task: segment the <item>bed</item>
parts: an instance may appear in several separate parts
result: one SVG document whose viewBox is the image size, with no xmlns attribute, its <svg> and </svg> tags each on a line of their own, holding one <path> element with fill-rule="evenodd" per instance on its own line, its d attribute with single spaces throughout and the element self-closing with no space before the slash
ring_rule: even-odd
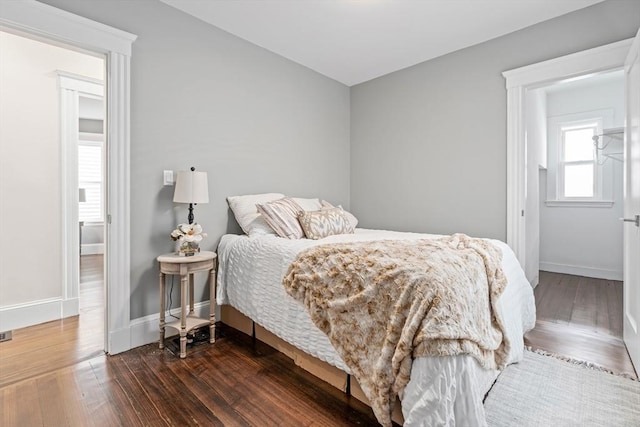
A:
<svg viewBox="0 0 640 427">
<path fill-rule="evenodd" d="M 352 372 L 336 351 L 326 335 L 316 327 L 304 306 L 284 291 L 283 279 L 294 261 L 302 251 L 320 245 L 356 242 L 404 241 L 441 238 L 435 235 L 363 229 L 357 228 L 354 233 L 333 235 L 317 240 L 301 238 L 289 239 L 266 233 L 252 233 L 248 235 L 223 235 L 218 247 L 217 304 L 231 306 L 277 337 L 305 353 L 348 374 Z M 468 355 L 439 357 L 418 357 L 413 362 L 410 379 L 400 396 L 405 426 L 456 425 L 486 425 L 482 401 L 500 371 L 483 369 L 474 358 Z M 508 282 L 497 303 L 503 319 L 505 335 L 511 343 L 508 355 L 508 363 L 519 362 L 524 356 L 523 334 L 535 325 L 535 307 L 532 289 L 512 251 L 502 241 L 490 240 L 502 253 L 502 268 Z"/>
</svg>

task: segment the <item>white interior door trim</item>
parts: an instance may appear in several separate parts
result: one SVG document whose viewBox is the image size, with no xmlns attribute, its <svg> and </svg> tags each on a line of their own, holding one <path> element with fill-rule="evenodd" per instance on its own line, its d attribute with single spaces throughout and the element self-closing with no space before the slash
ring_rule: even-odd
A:
<svg viewBox="0 0 640 427">
<path fill-rule="evenodd" d="M 63 303 L 62 308 L 62 318 L 79 314 L 79 228 L 78 205 L 79 201 L 78 184 L 78 147 L 79 125 L 79 98 L 83 95 L 93 95 L 104 98 L 104 86 L 102 82 L 86 77 L 62 71 L 57 71 L 60 91 L 60 114 L 62 174 L 61 178 L 62 212 L 62 244 L 64 264 L 62 286 Z"/>
<path fill-rule="evenodd" d="M 633 39 L 628 39 L 622 41 L 534 64 L 503 72 L 506 81 L 507 95 L 507 243 L 515 253 L 522 267 L 525 268 L 525 232 L 526 170 L 526 127 L 524 123 L 525 105 L 525 95 L 527 90 L 569 79 L 596 74 L 601 72 L 622 68 Z"/>
<path fill-rule="evenodd" d="M 20 32 L 105 55 L 107 59 L 107 154 L 107 190 L 106 201 L 108 220 L 106 232 L 106 254 L 107 262 L 105 275 L 106 297 L 105 348 L 108 353 L 114 354 L 131 349 L 130 328 L 130 179 L 129 163 L 130 127 L 130 66 L 131 46 L 137 36 L 33 0 L 3 2 L 0 12 L 0 27 L 8 31 Z"/>
<path fill-rule="evenodd" d="M 640 257 L 640 226 L 637 222 L 640 211 L 640 28 L 625 60 L 625 90 L 626 94 L 624 152 L 625 161 L 624 182 L 624 222 L 623 229 L 624 237 L 624 280 L 623 303 L 624 310 L 623 331 L 623 338 L 636 372 L 640 374 L 640 266 L 638 261 Z"/>
</svg>

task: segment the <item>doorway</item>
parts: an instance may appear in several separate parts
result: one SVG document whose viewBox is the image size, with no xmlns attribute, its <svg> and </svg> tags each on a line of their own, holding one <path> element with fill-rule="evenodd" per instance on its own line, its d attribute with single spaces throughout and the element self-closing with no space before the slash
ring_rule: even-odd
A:
<svg viewBox="0 0 640 427">
<path fill-rule="evenodd" d="M 129 197 L 130 191 L 129 176 L 130 114 L 130 65 L 133 42 L 137 39 L 135 35 L 39 2 L 6 2 L 0 10 L 0 28 L 14 34 L 22 34 L 56 43 L 75 46 L 105 55 L 108 80 L 105 96 L 109 125 L 106 134 L 109 150 L 106 156 L 106 184 L 105 203 L 107 207 L 105 252 L 108 260 L 105 266 L 105 339 L 104 348 L 112 355 L 131 349 L 130 290 L 130 210 Z M 0 309 L 0 325 L 8 323 L 14 316 L 5 316 L 6 310 Z M 32 316 L 40 315 L 43 310 L 32 310 Z"/>
<path fill-rule="evenodd" d="M 87 194 L 78 186 L 79 139 L 89 106 L 81 99 L 97 95 L 81 87 L 70 90 L 64 83 L 71 78 L 100 83 L 104 80 L 106 64 L 104 55 L 91 54 L 58 44 L 53 44 L 22 34 L 0 31 L 0 48 L 2 52 L 0 118 L 3 124 L 0 139 L 2 170 L 1 226 L 3 235 L 9 235 L 13 224 L 21 224 L 21 241 L 28 245 L 29 258 L 15 247 L 15 239 L 8 239 L 13 244 L 3 244 L 2 253 L 4 258 L 0 291 L 2 330 L 15 330 L 14 341 L 20 337 L 19 329 L 81 315 L 80 305 L 96 306 L 96 301 L 82 301 L 79 289 L 79 260 L 81 249 L 79 211 L 79 199 Z M 79 342 L 77 352 L 93 353 L 104 350 L 104 280 L 98 294 L 101 314 L 87 326 L 83 317 L 78 320 L 82 329 L 89 329 L 95 343 Z M 98 188 L 100 215 L 104 217 L 104 188 Z M 99 113 L 104 119 L 104 108 L 100 100 Z M 104 247 L 104 226 L 99 238 Z M 24 265 L 27 258 L 32 260 L 32 265 Z M 104 262 L 99 268 L 104 278 Z M 99 97 L 103 96 L 104 89 L 100 86 Z M 104 142 L 104 132 L 100 130 L 101 138 Z M 37 260 L 37 269 L 33 265 L 33 260 Z M 100 178 L 105 174 L 101 167 Z"/>
<path fill-rule="evenodd" d="M 535 217 L 540 202 L 539 173 L 538 163 L 530 162 L 531 158 L 529 151 L 534 149 L 530 143 L 530 134 L 528 126 L 531 111 L 536 111 L 529 103 L 528 93 L 535 93 L 537 89 L 560 83 L 578 82 L 592 76 L 603 76 L 609 72 L 623 67 L 633 40 L 624 41 L 509 71 L 503 73 L 507 81 L 508 99 L 508 190 L 507 241 L 516 253 L 534 287 L 537 283 L 537 277 L 533 277 L 532 273 L 537 271 L 539 239 L 540 234 L 535 225 L 540 223 L 540 219 Z M 563 184 L 562 176 L 548 177 L 566 165 L 575 166 L 579 164 L 570 161 L 587 159 L 569 159 L 558 156 L 554 158 L 565 163 L 547 169 L 548 184 L 545 190 L 558 191 L 577 192 L 582 196 L 586 195 L 585 188 L 603 194 L 603 181 L 599 179 L 607 174 L 605 172 L 593 177 L 591 184 L 579 189 L 568 190 Z M 561 125 L 561 132 L 583 131 L 591 125 L 593 133 L 597 132 L 601 143 L 604 133 L 608 133 L 613 129 L 603 124 L 588 124 L 589 118 L 573 117 L 573 123 L 569 120 Z M 570 311 L 575 299 L 562 303 Z M 558 151 L 545 157 L 551 159 L 563 152 Z M 568 199 L 572 197 L 551 197 L 552 204 L 557 199 Z M 599 202 L 614 203 L 601 196 Z M 567 167 L 564 174 L 571 179 Z M 556 302 L 559 298 L 552 297 Z M 590 204 L 580 200 L 585 205 Z"/>
<path fill-rule="evenodd" d="M 79 115 L 78 120 L 79 129 L 77 147 L 77 163 L 79 202 L 78 210 L 79 230 L 79 305 L 80 327 L 87 330 L 104 331 L 105 277 L 104 271 L 106 263 L 104 247 L 105 237 L 104 170 L 105 148 L 104 128 L 105 130 L 104 98 L 100 93 L 102 84 L 97 84 L 92 94 L 79 93 L 78 111 Z"/>
<path fill-rule="evenodd" d="M 544 86 L 527 91 L 527 153 L 527 187 L 531 198 L 527 223 L 528 235 L 538 234 L 539 262 L 528 252 L 528 279 L 537 283 L 535 291 L 537 314 L 536 327 L 524 337 L 529 346 L 598 364 L 619 373 L 634 375 L 633 367 L 626 351 L 622 336 L 623 322 L 623 226 L 619 220 L 623 213 L 623 143 L 625 108 L 624 75 L 622 69 Z M 538 245 L 528 245 L 528 250 Z M 531 223 L 537 217 L 538 224 Z"/>
<path fill-rule="evenodd" d="M 526 95 L 535 97 L 542 112 L 535 115 L 535 120 L 531 120 L 532 114 L 527 113 L 528 134 L 539 138 L 528 138 L 527 162 L 535 166 L 527 175 L 538 182 L 528 183 L 531 194 L 531 209 L 539 208 L 539 233 L 539 270 L 607 280 L 623 281 L 623 225 L 619 219 L 623 214 L 623 148 L 625 105 L 623 70 L 615 70 L 566 82 L 560 82 L 532 90 Z M 529 269 L 537 267 L 533 260 Z M 541 121 L 539 115 L 544 115 Z"/>
</svg>

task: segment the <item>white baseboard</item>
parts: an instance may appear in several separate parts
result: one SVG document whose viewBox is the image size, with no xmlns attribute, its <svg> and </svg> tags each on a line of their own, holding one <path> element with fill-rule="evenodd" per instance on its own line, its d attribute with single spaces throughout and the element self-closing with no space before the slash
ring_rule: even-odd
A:
<svg viewBox="0 0 640 427">
<path fill-rule="evenodd" d="M 530 285 L 535 289 L 539 283 L 539 274 L 538 274 L 530 281 Z"/>
<path fill-rule="evenodd" d="M 62 311 L 61 318 L 71 317 L 79 314 L 79 298 L 78 297 L 69 299 L 62 301 Z"/>
<path fill-rule="evenodd" d="M 600 279 L 622 281 L 623 279 L 623 272 L 614 270 L 603 269 L 568 265 L 540 261 L 540 270 L 544 271 L 567 274 L 575 275 Z"/>
<path fill-rule="evenodd" d="M 104 254 L 104 244 L 102 243 L 98 243 L 94 244 L 85 244 L 81 245 L 81 255 L 85 255 Z"/>
<path fill-rule="evenodd" d="M 50 321 L 56 320 L 78 314 L 78 305 L 79 301 L 77 298 L 65 300 L 58 298 L 36 301 L 31 303 L 11 306 L 0 308 L 0 331 L 7 331 L 31 326 Z M 132 320 L 128 328 L 112 331 L 109 336 L 109 354 L 116 354 L 144 345 L 159 341 L 159 312 L 145 317 Z M 195 315 L 208 319 L 210 305 L 208 301 L 194 304 Z M 180 317 L 180 308 L 175 308 L 170 311 L 175 316 Z M 175 329 L 169 329 L 165 331 L 169 334 L 175 333 Z"/>
<path fill-rule="evenodd" d="M 78 314 L 78 298 L 66 300 L 59 298 L 51 298 L 42 300 L 0 308 L 0 331 L 4 331 L 17 329 L 35 325 L 76 315 Z"/>
<path fill-rule="evenodd" d="M 130 326 L 130 338 L 131 348 L 133 348 L 159 341 L 159 313 L 150 315 L 132 320 Z M 199 303 L 194 304 L 194 311 L 196 315 L 205 318 L 209 318 L 209 301 L 204 301 Z M 174 316 L 180 317 L 180 308 L 171 309 L 171 312 Z M 165 329 L 166 336 L 170 336 L 175 333 L 175 329 Z"/>
<path fill-rule="evenodd" d="M 131 345 L 131 327 L 120 329 L 119 330 L 111 331 L 108 337 L 108 342 L 107 346 L 109 355 L 113 355 L 127 351 L 139 345 Z"/>
</svg>

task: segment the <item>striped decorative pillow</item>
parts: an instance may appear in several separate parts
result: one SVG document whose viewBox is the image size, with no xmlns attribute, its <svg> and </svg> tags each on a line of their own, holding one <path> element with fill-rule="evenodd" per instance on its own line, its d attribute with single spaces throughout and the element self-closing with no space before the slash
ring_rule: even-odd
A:
<svg viewBox="0 0 640 427">
<path fill-rule="evenodd" d="M 304 210 L 292 199 L 286 197 L 281 199 L 266 203 L 256 205 L 257 209 L 262 215 L 267 224 L 281 237 L 292 239 L 299 239 L 305 236 L 298 219 L 298 213 Z"/>
<path fill-rule="evenodd" d="M 307 238 L 317 240 L 329 236 L 339 234 L 353 234 L 354 228 L 351 224 L 343 209 L 339 208 L 327 208 L 316 211 L 301 211 L 297 216 Z"/>
</svg>

